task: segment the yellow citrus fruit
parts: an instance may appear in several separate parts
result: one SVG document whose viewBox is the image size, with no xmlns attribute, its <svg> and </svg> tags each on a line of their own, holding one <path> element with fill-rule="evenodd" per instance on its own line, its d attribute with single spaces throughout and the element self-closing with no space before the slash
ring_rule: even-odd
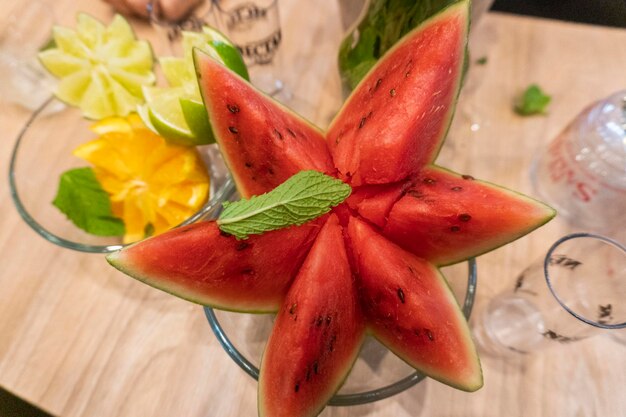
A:
<svg viewBox="0 0 626 417">
<path fill-rule="evenodd" d="M 128 22 L 121 15 L 116 15 L 108 27 L 89 15 L 80 12 L 77 17 L 77 25 L 75 30 L 59 26 L 53 27 L 53 36 L 55 47 L 47 49 L 39 53 L 39 58 L 45 68 L 56 77 L 61 79 L 54 93 L 59 99 L 71 105 L 80 107 L 85 117 L 95 119 L 100 119 L 111 116 L 125 116 L 135 111 L 137 106 L 143 102 L 142 86 L 154 84 L 155 78 L 153 71 L 153 55 L 149 42 L 137 40 Z"/>
<path fill-rule="evenodd" d="M 98 134 L 97 138 L 76 148 L 74 154 L 94 165 L 94 172 L 103 189 L 110 195 L 113 214 L 124 222 L 126 233 L 124 237 L 124 244 L 145 238 L 145 230 L 152 229 L 157 234 L 178 225 L 198 211 L 207 200 L 209 192 L 209 177 L 205 166 L 196 149 L 192 148 L 168 144 L 165 140 L 148 129 L 137 115 L 133 114 L 125 118 L 117 117 L 107 118 L 92 126 L 92 131 Z"/>
</svg>

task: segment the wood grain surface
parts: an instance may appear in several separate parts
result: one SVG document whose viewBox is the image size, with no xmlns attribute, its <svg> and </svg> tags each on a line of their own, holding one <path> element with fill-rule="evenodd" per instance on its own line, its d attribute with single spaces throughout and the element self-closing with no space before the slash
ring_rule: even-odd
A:
<svg viewBox="0 0 626 417">
<path fill-rule="evenodd" d="M 201 308 L 136 282 L 109 267 L 101 255 L 79 253 L 57 247 L 41 238 L 21 220 L 11 201 L 6 173 L 15 137 L 29 113 L 5 100 L 0 103 L 0 164 L 3 170 L 0 200 L 0 385 L 57 416 L 233 416 L 256 416 L 256 383 L 230 360 L 211 333 Z M 626 86 L 626 31 L 490 13 L 476 25 L 472 38 L 472 58 L 488 57 L 486 66 L 472 65 L 453 125 L 438 162 L 453 169 L 534 195 L 528 174 L 531 161 L 580 109 L 590 102 Z M 617 417 L 626 416 L 626 347 L 602 335 L 535 355 L 504 360 L 483 356 L 485 386 L 477 393 L 468 394 L 429 380 L 395 397 L 371 404 L 347 408 L 328 407 L 321 416 L 348 416 L 581 417 Z M 327 124 L 342 100 L 335 54 L 342 34 L 336 2 L 282 0 L 280 4 L 284 31 L 281 75 L 295 95 L 296 107 L 321 126 Z M 492 296 L 513 284 L 516 274 L 542 254 L 557 237 L 573 229 L 558 218 L 535 233 L 479 258 L 479 284 L 476 307 L 478 312 Z M 530 83 L 538 83 L 554 98 L 547 116 L 521 118 L 512 112 L 512 98 Z M 104 17 L 111 12 L 100 2 L 60 0 L 54 3 L 58 20 L 70 25 L 75 9 L 89 10 Z M 0 0 L 0 9 L 7 10 L 23 3 L 12 0 Z M 149 28 L 140 25 L 139 33 L 151 36 Z M 481 126 L 472 132 L 474 122 Z"/>
</svg>

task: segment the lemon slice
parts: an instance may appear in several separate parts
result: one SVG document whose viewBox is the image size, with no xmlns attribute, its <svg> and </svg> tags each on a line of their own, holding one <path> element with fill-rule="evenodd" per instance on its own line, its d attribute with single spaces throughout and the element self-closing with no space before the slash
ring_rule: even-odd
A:
<svg viewBox="0 0 626 417">
<path fill-rule="evenodd" d="M 55 90 L 55 96 L 68 104 L 80 107 L 85 118 L 100 119 L 111 116 L 125 116 L 135 111 L 137 106 L 143 102 L 142 86 L 154 84 L 155 78 L 153 71 L 153 54 L 148 42 L 137 40 L 128 22 L 121 15 L 116 15 L 108 27 L 84 12 L 77 15 L 76 30 L 58 26 L 53 28 L 54 47 L 40 52 L 38 56 L 44 67 L 60 81 Z"/>
<path fill-rule="evenodd" d="M 183 57 L 165 57 L 160 59 L 159 63 L 169 86 L 165 88 L 150 88 L 144 87 L 143 91 L 146 101 L 146 105 L 137 111 L 147 125 L 152 127 L 154 131 L 172 143 L 189 146 L 214 143 L 214 139 L 207 114 L 203 103 L 197 82 L 192 53 L 194 48 L 198 48 L 220 61 L 247 79 L 248 75 L 247 70 L 239 52 L 221 33 L 205 26 L 202 32 L 183 32 Z"/>
</svg>

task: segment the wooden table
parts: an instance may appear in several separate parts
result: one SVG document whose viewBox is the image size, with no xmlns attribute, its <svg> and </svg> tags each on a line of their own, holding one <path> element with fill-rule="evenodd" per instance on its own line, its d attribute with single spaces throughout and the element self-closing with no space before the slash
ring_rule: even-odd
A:
<svg viewBox="0 0 626 417">
<path fill-rule="evenodd" d="M 141 284 L 108 267 L 102 256 L 79 253 L 57 247 L 38 236 L 20 219 L 10 199 L 6 176 L 0 190 L 0 254 L 0 386 L 59 416 L 256 416 L 256 384 L 227 357 L 210 331 L 200 308 Z M 528 173 L 531 160 L 585 104 L 626 86 L 626 31 L 620 30 L 493 14 L 477 24 L 473 57 L 487 56 L 486 66 L 472 66 L 455 121 L 439 162 L 453 169 L 533 194 Z M 626 348 L 607 337 L 597 337 L 532 356 L 521 357 L 508 361 L 483 357 L 485 386 L 475 394 L 464 393 L 430 380 L 394 397 L 372 404 L 349 408 L 326 408 L 322 416 L 453 416 L 618 417 L 626 415 Z M 324 125 L 340 103 L 340 86 L 334 63 L 341 32 L 335 3 L 309 0 L 281 2 L 284 40 L 285 79 L 313 120 Z M 517 273 L 547 250 L 550 243 L 570 229 L 559 218 L 533 234 L 479 258 L 478 310 L 493 295 L 511 286 Z M 511 111 L 513 95 L 535 81 L 554 97 L 547 117 L 520 118 Z M 29 113 L 3 101 L 0 119 L 3 135 L 0 147 L 2 166 L 6 173 L 14 138 Z M 71 23 L 73 9 L 78 7 L 106 14 L 106 7 L 97 2 L 56 1 L 61 22 Z M 18 5 L 16 1 L 2 0 L 0 9 Z M 480 129 L 471 131 L 470 122 L 480 120 Z"/>
</svg>

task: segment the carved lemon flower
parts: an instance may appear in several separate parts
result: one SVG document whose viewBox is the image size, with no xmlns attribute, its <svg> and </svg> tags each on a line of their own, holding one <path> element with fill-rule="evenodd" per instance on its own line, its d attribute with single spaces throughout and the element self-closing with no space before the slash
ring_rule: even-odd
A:
<svg viewBox="0 0 626 417">
<path fill-rule="evenodd" d="M 54 47 L 41 52 L 38 57 L 46 69 L 60 80 L 55 92 L 56 97 L 71 105 L 80 107 L 85 117 L 99 119 L 111 116 L 125 116 L 136 110 L 137 105 L 143 103 L 142 86 L 154 84 L 153 61 L 152 51 L 148 42 L 137 40 L 128 22 L 117 14 L 110 25 L 106 26 L 91 16 L 82 13 L 77 16 L 77 30 L 56 26 L 53 30 Z"/>
<path fill-rule="evenodd" d="M 191 148 L 167 144 L 163 138 L 155 134 L 145 127 L 137 115 L 133 114 L 126 118 L 117 117 L 109 118 L 95 124 L 91 128 L 99 137 L 76 148 L 73 154 L 93 164 L 95 175 L 105 191 L 110 195 L 113 214 L 123 220 L 126 230 L 123 241 L 127 243 L 144 238 L 146 229 L 153 228 L 155 235 L 179 224 L 199 210 L 206 200 L 209 192 L 209 177 L 205 166 L 195 148 Z"/>
</svg>

